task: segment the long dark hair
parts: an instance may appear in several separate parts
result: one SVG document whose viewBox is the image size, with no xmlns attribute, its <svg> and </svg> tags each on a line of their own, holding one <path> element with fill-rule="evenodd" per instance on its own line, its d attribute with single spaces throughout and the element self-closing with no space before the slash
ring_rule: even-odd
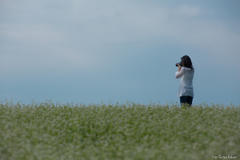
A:
<svg viewBox="0 0 240 160">
<path fill-rule="evenodd" d="M 192 68 L 192 62 L 189 56 L 186 55 L 182 57 L 181 60 L 184 66 L 184 67 L 191 68 L 192 70 L 193 66 Z"/>
</svg>

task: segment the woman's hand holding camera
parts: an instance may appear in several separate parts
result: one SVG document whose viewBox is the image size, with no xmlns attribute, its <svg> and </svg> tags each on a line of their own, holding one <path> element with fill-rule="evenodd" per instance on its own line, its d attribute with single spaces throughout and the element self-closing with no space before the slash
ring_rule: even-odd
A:
<svg viewBox="0 0 240 160">
<path fill-rule="evenodd" d="M 180 71 L 182 66 L 184 66 L 182 61 L 179 63 L 174 64 L 176 65 L 177 68 L 178 66 L 178 73 Z"/>
<path fill-rule="evenodd" d="M 181 69 L 181 65 L 180 64 L 176 64 L 178 65 L 178 73 Z"/>
</svg>

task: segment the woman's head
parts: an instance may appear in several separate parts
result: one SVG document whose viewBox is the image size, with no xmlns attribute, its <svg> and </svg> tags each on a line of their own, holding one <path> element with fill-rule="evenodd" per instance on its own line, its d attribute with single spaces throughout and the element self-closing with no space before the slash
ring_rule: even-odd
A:
<svg viewBox="0 0 240 160">
<path fill-rule="evenodd" d="M 183 66 L 188 68 L 192 68 L 192 62 L 189 56 L 186 55 L 181 58 L 181 59 Z"/>
</svg>

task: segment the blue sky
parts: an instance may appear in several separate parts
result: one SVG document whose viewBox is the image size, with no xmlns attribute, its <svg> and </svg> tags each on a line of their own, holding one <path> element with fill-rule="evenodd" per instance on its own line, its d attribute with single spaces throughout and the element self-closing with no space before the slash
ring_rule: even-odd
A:
<svg viewBox="0 0 240 160">
<path fill-rule="evenodd" d="M 179 102 L 177 95 L 180 80 L 175 78 L 176 69 L 175 64 L 184 55 L 190 55 L 196 71 L 193 82 L 195 96 L 193 102 L 195 104 L 208 103 L 206 104 L 217 103 L 227 105 L 231 104 L 240 105 L 240 13 L 239 8 L 240 4 L 238 0 L 187 1 L 125 0 L 118 1 L 114 0 L 88 0 L 50 1 L 44 0 L 40 1 L 20 0 L 0 0 L 0 101 L 11 100 L 15 103 L 20 101 L 27 104 L 33 100 L 37 102 L 43 102 L 50 99 L 54 102 L 67 103 L 74 103 L 93 104 L 115 102 L 124 103 L 130 101 L 147 105 L 149 101 L 162 104 Z"/>
</svg>

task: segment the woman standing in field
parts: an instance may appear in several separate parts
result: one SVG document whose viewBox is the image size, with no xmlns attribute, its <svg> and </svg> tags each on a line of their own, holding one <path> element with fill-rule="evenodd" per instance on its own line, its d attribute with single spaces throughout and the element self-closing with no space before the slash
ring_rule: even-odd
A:
<svg viewBox="0 0 240 160">
<path fill-rule="evenodd" d="M 189 108 L 192 104 L 193 99 L 194 95 L 193 89 L 193 85 L 192 80 L 193 82 L 194 72 L 195 70 L 192 65 L 192 62 L 189 56 L 186 55 L 181 58 L 181 62 L 176 64 L 177 67 L 178 65 L 178 70 L 175 74 L 175 75 L 177 79 L 181 77 L 180 85 L 178 93 L 178 97 L 180 97 L 180 101 L 181 105 L 187 103 L 189 106 Z"/>
</svg>

